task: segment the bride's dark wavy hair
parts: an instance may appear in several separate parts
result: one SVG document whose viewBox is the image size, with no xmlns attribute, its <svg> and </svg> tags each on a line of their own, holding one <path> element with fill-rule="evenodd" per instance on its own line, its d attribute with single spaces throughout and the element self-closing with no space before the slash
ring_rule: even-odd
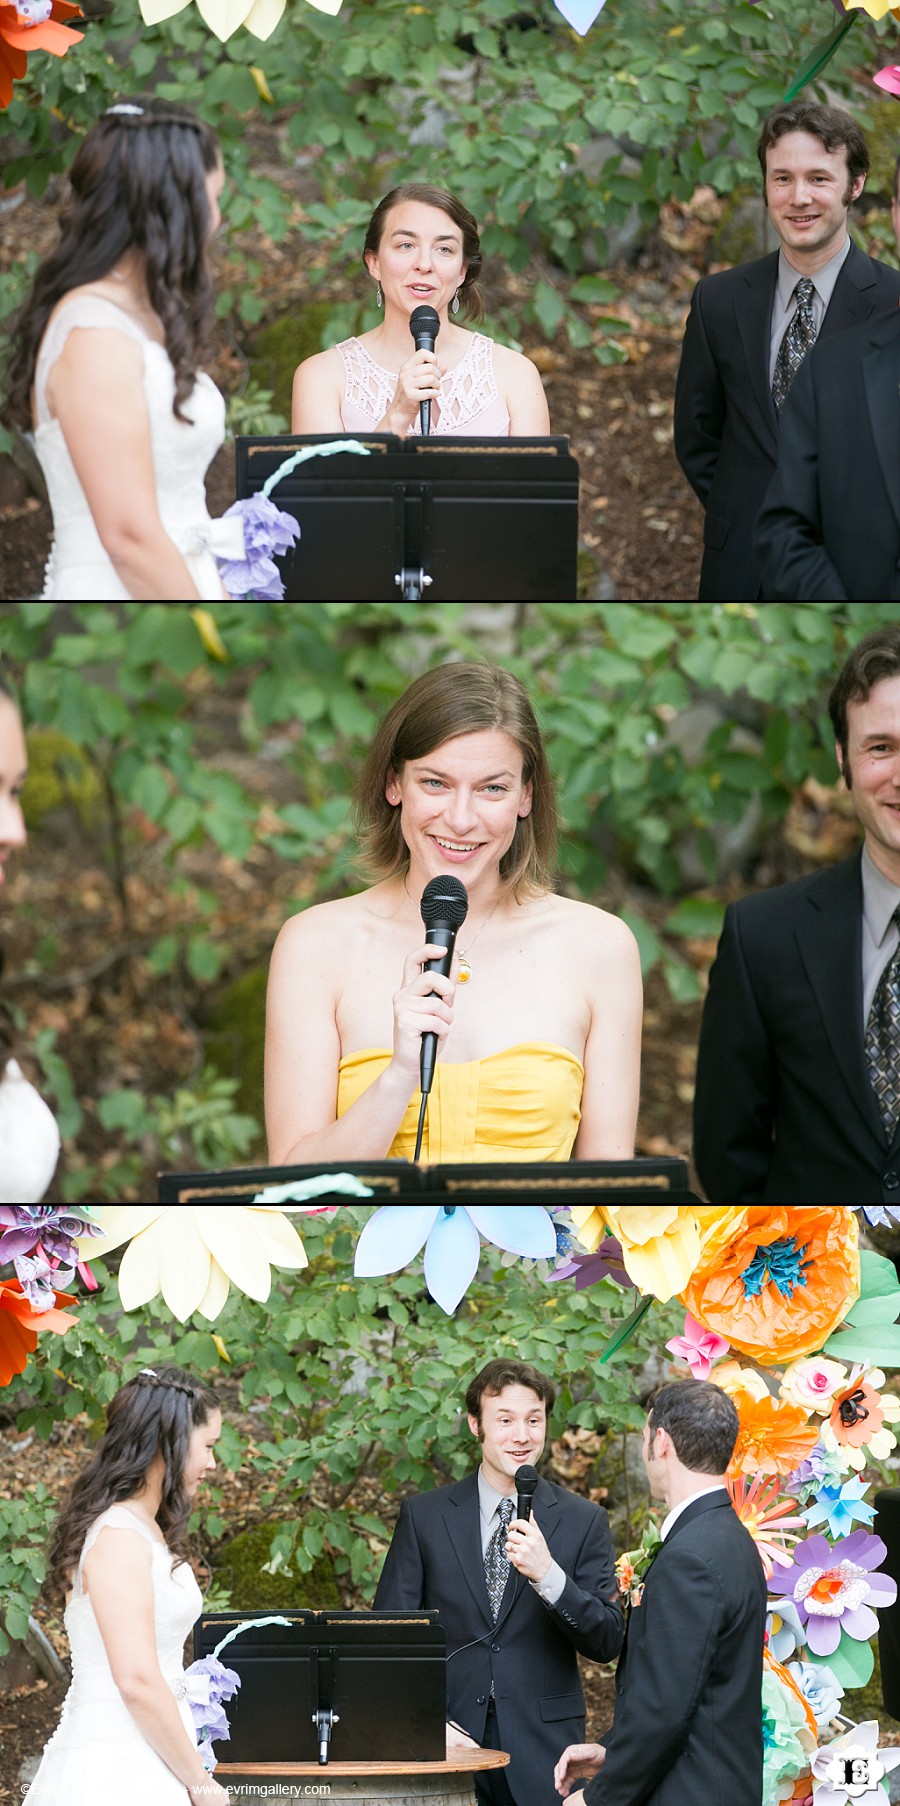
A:
<svg viewBox="0 0 900 1806">
<path fill-rule="evenodd" d="M 156 1520 L 178 1565 L 188 1559 L 186 1531 L 192 1505 L 183 1482 L 192 1429 L 205 1425 L 219 1401 L 212 1389 L 176 1366 L 143 1370 L 119 1389 L 108 1408 L 106 1430 L 89 1465 L 77 1481 L 56 1522 L 50 1545 L 45 1590 L 49 1598 L 65 1598 L 89 1528 L 109 1506 L 130 1498 L 141 1490 L 154 1457 L 160 1452 L 164 1462 L 162 1497 Z"/>
<path fill-rule="evenodd" d="M 126 251 L 136 249 L 143 255 L 149 300 L 163 326 L 166 348 L 175 372 L 174 416 L 185 421 L 182 405 L 191 392 L 200 362 L 207 353 L 215 298 L 205 256 L 211 218 L 204 177 L 219 166 L 220 153 L 214 132 L 186 107 L 141 95 L 126 104 L 141 111 L 105 114 L 86 134 L 69 171 L 72 199 L 60 218 L 60 243 L 39 267 L 29 296 L 6 328 L 11 347 L 7 371 L 7 398 L 0 417 L 27 432 L 32 428 L 31 396 L 39 346 L 53 308 L 71 289 L 103 279 Z"/>
</svg>

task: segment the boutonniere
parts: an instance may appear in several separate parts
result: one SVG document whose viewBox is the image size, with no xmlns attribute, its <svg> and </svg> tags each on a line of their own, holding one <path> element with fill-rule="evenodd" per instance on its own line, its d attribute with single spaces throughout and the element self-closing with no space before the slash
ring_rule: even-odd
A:
<svg viewBox="0 0 900 1806">
<path fill-rule="evenodd" d="M 640 1545 L 636 1550 L 622 1554 L 616 1564 L 616 1575 L 619 1592 L 625 1604 L 631 1607 L 639 1607 L 644 1593 L 644 1577 L 662 1544 L 658 1526 L 652 1521 L 645 1527 Z"/>
</svg>

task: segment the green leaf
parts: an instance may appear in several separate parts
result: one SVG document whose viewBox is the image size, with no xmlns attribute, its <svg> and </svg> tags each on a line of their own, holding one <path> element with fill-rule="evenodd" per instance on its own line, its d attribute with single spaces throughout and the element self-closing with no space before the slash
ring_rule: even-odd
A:
<svg viewBox="0 0 900 1806">
<path fill-rule="evenodd" d="M 683 899 L 664 921 L 666 932 L 682 937 L 697 938 L 708 938 L 720 935 L 724 917 L 724 905 L 717 900 L 694 897 Z"/>
<path fill-rule="evenodd" d="M 839 1646 L 833 1654 L 819 1658 L 807 1647 L 804 1653 L 804 1660 L 830 1668 L 841 1685 L 846 1688 L 854 1689 L 866 1686 L 874 1671 L 874 1651 L 871 1643 L 858 1640 L 849 1636 L 846 1631 L 842 1631 Z"/>
<path fill-rule="evenodd" d="M 860 1298 L 842 1320 L 854 1328 L 864 1328 L 879 1324 L 894 1323 L 900 1314 L 900 1284 L 893 1262 L 867 1249 L 860 1252 Z"/>
<path fill-rule="evenodd" d="M 599 1357 L 600 1364 L 607 1363 L 631 1336 L 651 1307 L 656 1301 L 652 1295 L 643 1298 L 625 1321 L 609 1340 Z"/>
<path fill-rule="evenodd" d="M 785 103 L 791 101 L 799 92 L 805 84 L 819 74 L 830 60 L 859 15 L 855 10 L 843 18 L 828 37 L 818 42 L 797 73 L 784 96 Z"/>
<path fill-rule="evenodd" d="M 900 1369 L 900 1324 L 890 1323 L 865 1328 L 840 1330 L 831 1336 L 824 1346 L 824 1353 L 842 1361 L 865 1361 L 895 1370 Z"/>
</svg>

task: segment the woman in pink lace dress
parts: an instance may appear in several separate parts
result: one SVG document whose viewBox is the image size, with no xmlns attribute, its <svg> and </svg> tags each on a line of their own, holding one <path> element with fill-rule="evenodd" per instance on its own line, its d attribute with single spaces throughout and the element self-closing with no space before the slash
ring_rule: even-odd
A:
<svg viewBox="0 0 900 1806">
<path fill-rule="evenodd" d="M 431 433 L 485 437 L 546 435 L 549 431 L 548 408 L 539 373 L 529 358 L 457 323 L 457 317 L 478 322 L 484 315 L 479 279 L 482 262 L 477 226 L 470 212 L 448 192 L 426 184 L 408 183 L 394 189 L 377 205 L 366 234 L 363 258 L 384 317 L 376 328 L 305 360 L 294 373 L 292 431 L 299 433 L 391 432 L 402 436 L 418 433 L 420 403 L 431 401 Z M 441 322 L 435 351 L 414 350 L 409 328 L 410 314 L 422 304 L 435 308 Z"/>
</svg>

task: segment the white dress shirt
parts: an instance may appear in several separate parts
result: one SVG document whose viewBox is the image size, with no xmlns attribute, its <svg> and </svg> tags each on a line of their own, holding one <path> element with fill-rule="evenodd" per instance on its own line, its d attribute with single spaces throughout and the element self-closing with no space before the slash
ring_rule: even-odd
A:
<svg viewBox="0 0 900 1806">
<path fill-rule="evenodd" d="M 665 1541 L 674 1524 L 683 1512 L 698 1499 L 709 1496 L 718 1491 L 727 1491 L 723 1482 L 716 1482 L 693 1493 L 683 1500 L 670 1511 L 662 1524 L 660 1534 L 661 1540 Z"/>
</svg>

